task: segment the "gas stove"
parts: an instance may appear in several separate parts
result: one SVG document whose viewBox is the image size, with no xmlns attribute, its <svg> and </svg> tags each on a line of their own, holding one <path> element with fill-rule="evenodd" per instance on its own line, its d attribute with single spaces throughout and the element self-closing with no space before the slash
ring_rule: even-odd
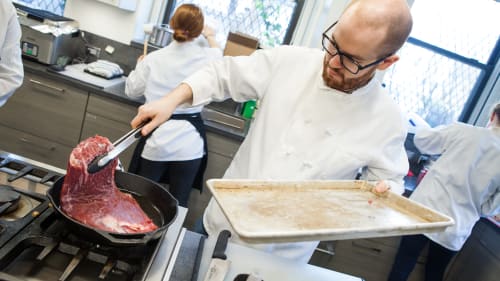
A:
<svg viewBox="0 0 500 281">
<path fill-rule="evenodd" d="M 71 232 L 65 223 L 51 207 L 45 193 L 57 179 L 65 174 L 64 170 L 39 162 L 6 152 L 0 150 L 0 190 L 8 190 L 19 194 L 8 200 L 0 199 L 0 210 L 5 209 L 6 213 L 0 214 L 0 280 L 17 281 L 57 280 L 64 281 L 105 280 L 170 280 L 186 231 L 182 226 L 188 210 L 179 206 L 177 217 L 161 238 L 141 246 L 115 248 L 88 242 L 85 238 Z"/>
</svg>

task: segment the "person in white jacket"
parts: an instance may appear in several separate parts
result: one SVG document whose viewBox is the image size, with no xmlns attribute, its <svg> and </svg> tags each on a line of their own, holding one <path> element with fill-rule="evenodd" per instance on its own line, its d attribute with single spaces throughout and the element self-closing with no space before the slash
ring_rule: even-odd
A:
<svg viewBox="0 0 500 281">
<path fill-rule="evenodd" d="M 205 133 L 200 113 L 202 109 L 201 105 L 193 107 L 176 109 L 172 119 L 160 126 L 147 139 L 143 139 L 138 144 L 129 171 L 143 176 L 158 182 L 169 183 L 169 191 L 179 201 L 179 205 L 187 207 L 189 197 L 192 187 L 201 188 L 207 158 Z M 152 52 L 139 61 L 135 69 L 127 76 L 125 92 L 130 97 L 144 96 L 148 103 L 159 99 L 174 88 L 184 79 L 210 61 L 222 58 L 222 52 L 214 38 L 215 34 L 213 29 L 204 25 L 204 18 L 201 10 L 198 6 L 190 4 L 183 4 L 177 8 L 169 23 L 174 32 L 173 40 L 169 45 L 159 50 Z M 208 42 L 208 46 L 204 46 L 197 38 L 203 33 Z"/>
<path fill-rule="evenodd" d="M 23 82 L 24 73 L 21 55 L 20 43 L 21 33 L 21 28 L 17 18 L 17 13 L 11 1 L 7 0 L 3 1 L 0 1 L 0 107 L 4 105 L 8 99 Z"/>
<path fill-rule="evenodd" d="M 321 179 L 355 179 L 359 167 L 364 167 L 362 178 L 375 181 L 383 180 L 387 183 L 379 192 L 389 187 L 395 192 L 402 193 L 404 189 L 402 181 L 408 170 L 408 161 L 404 147 L 407 130 L 407 122 L 398 106 L 374 77 L 375 71 L 386 69 L 399 59 L 395 52 L 403 45 L 411 30 L 412 22 L 408 6 L 405 0 L 365 0 L 352 2 L 337 21 L 323 33 L 323 51 L 317 49 L 289 46 L 258 50 L 248 57 L 226 57 L 221 61 L 212 63 L 189 77 L 169 94 L 158 101 L 141 106 L 131 125 L 135 127 L 144 120 L 153 120 L 141 130 L 144 135 L 169 118 L 175 108 L 181 104 L 200 105 L 216 100 L 231 98 L 239 102 L 256 99 L 260 102 L 247 135 L 226 172 L 224 178 L 298 180 Z M 248 245 L 300 262 L 308 262 L 319 241 L 271 244 L 254 244 Z M 215 236 L 223 229 L 232 229 L 217 203 L 212 199 L 204 212 L 203 225 L 210 236 Z M 237 236 L 233 235 L 232 242 L 244 244 Z"/>
<path fill-rule="evenodd" d="M 500 104 L 499 102 L 492 111 L 489 122 L 485 128 L 458 122 L 447 126 L 439 126 L 435 128 L 423 128 L 416 131 L 414 142 L 417 147 L 423 154 L 440 155 L 410 197 L 410 199 L 420 203 L 449 216 L 454 219 L 455 224 L 447 228 L 444 232 L 430 233 L 402 237 L 401 243 L 389 277 L 389 281 L 406 280 L 412 271 L 421 252 L 425 246 L 429 244 L 425 275 L 427 281 L 434 280 L 442 280 L 447 266 L 452 258 L 462 247 L 470 235 L 475 223 L 483 216 L 500 215 Z"/>
</svg>

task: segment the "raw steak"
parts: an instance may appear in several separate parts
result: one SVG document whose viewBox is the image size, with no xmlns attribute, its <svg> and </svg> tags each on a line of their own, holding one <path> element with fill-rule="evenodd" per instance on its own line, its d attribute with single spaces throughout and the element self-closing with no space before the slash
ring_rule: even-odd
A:
<svg viewBox="0 0 500 281">
<path fill-rule="evenodd" d="M 107 138 L 99 136 L 95 136 L 82 141 L 71 153 L 64 182 L 62 187 L 60 200 L 62 209 L 67 215 L 84 224 L 104 231 L 118 233 L 142 233 L 151 231 L 158 228 L 144 212 L 134 198 L 129 194 L 121 192 L 117 187 L 114 179 L 117 163 L 116 159 L 100 171 L 93 174 L 87 173 L 87 166 L 95 157 L 111 150 L 113 146 Z"/>
</svg>

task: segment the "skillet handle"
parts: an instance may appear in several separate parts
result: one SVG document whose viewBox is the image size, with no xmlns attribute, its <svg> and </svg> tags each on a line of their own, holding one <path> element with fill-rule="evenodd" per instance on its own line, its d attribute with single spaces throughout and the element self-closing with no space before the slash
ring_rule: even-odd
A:
<svg viewBox="0 0 500 281">
<path fill-rule="evenodd" d="M 95 230 L 106 239 L 113 244 L 117 244 L 127 246 L 131 246 L 144 245 L 148 243 L 158 231 L 157 230 L 147 233 L 130 234 L 126 234 L 126 237 L 120 237 L 123 235 L 119 234 L 110 233 L 103 231 L 99 230 Z"/>
</svg>

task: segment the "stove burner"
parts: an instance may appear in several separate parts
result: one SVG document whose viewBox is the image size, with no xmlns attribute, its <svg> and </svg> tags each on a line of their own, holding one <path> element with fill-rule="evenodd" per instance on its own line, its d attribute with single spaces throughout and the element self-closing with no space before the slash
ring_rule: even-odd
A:
<svg viewBox="0 0 500 281">
<path fill-rule="evenodd" d="M 14 191 L 12 187 L 10 186 L 4 185 L 0 185 L 0 214 L 6 214 L 11 212 L 17 209 L 19 205 L 19 203 L 21 196 L 18 192 Z"/>
<path fill-rule="evenodd" d="M 7 244 L 0 248 L 0 280 L 58 280 L 62 281 L 85 280 L 116 280 L 139 281 L 146 272 L 148 265 L 157 245 L 156 241 L 145 246 L 129 248 L 120 248 L 108 247 L 86 241 L 84 237 L 68 229 L 66 222 L 61 220 L 51 207 L 38 216 L 34 221 L 10 240 Z"/>
</svg>

